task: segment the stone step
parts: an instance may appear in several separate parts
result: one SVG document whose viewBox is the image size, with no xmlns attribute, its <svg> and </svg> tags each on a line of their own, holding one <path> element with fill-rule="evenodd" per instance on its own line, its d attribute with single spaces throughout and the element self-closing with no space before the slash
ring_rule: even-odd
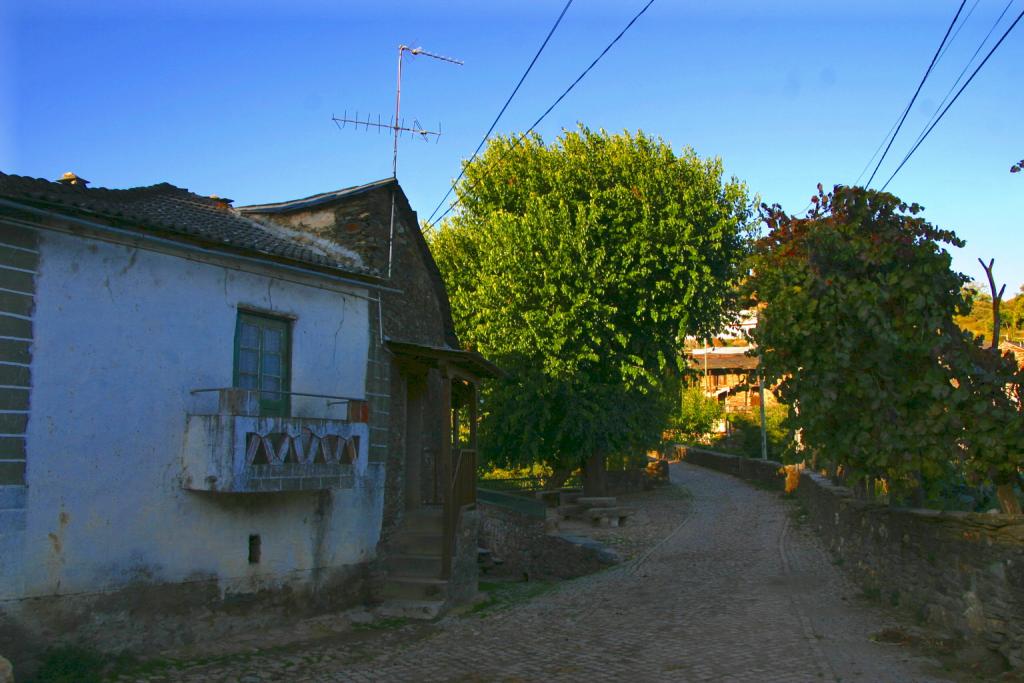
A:
<svg viewBox="0 0 1024 683">
<path fill-rule="evenodd" d="M 381 617 L 390 618 L 399 618 L 423 620 L 430 620 L 438 617 L 445 611 L 446 603 L 441 600 L 400 600 L 396 599 L 385 602 L 375 608 L 374 612 Z"/>
<path fill-rule="evenodd" d="M 439 552 L 435 554 L 424 554 L 400 553 L 389 555 L 384 562 L 389 574 L 429 577 L 440 577 L 442 568 L 442 558 Z"/>
<path fill-rule="evenodd" d="M 436 555 L 442 553 L 443 539 L 441 534 L 429 532 L 420 532 L 403 530 L 394 536 L 390 544 L 393 550 L 397 554 L 420 555 Z"/>
<path fill-rule="evenodd" d="M 385 599 L 414 600 L 439 600 L 444 601 L 446 597 L 448 581 L 443 579 L 400 575 L 389 575 L 386 579 L 382 594 Z"/>
<path fill-rule="evenodd" d="M 577 504 L 586 508 L 603 507 L 613 507 L 616 505 L 617 501 L 616 497 L 590 497 L 580 496 L 575 502 Z"/>
</svg>

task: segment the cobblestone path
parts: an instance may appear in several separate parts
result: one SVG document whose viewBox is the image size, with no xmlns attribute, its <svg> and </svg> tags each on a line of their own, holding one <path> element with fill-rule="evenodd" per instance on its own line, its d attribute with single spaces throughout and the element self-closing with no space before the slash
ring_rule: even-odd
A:
<svg viewBox="0 0 1024 683">
<path fill-rule="evenodd" d="M 670 535 L 634 560 L 599 574 L 566 583 L 530 601 L 483 616 L 449 617 L 431 632 L 406 640 L 389 636 L 357 664 L 322 650 L 291 659 L 285 672 L 270 662 L 244 673 L 207 668 L 171 680 L 248 681 L 597 681 L 906 682 L 943 680 L 936 663 L 898 646 L 871 642 L 869 636 L 892 624 L 891 616 L 861 599 L 823 552 L 815 539 L 795 521 L 792 507 L 774 493 L 756 489 L 732 477 L 685 464 L 672 465 L 672 480 L 691 490 L 693 499 Z"/>
</svg>

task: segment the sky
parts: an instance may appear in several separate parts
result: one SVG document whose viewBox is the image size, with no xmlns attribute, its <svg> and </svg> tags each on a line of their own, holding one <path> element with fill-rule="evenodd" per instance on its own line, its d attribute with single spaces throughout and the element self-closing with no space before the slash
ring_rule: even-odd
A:
<svg viewBox="0 0 1024 683">
<path fill-rule="evenodd" d="M 0 171 L 53 179 L 70 170 L 97 186 L 120 188 L 168 182 L 204 195 L 228 197 L 240 205 L 298 198 L 391 176 L 391 141 L 387 133 L 336 128 L 330 117 L 348 112 L 387 120 L 394 108 L 397 46 L 405 44 L 464 60 L 463 67 L 418 57 L 404 61 L 402 116 L 443 132 L 436 144 L 405 138 L 400 143 L 398 178 L 420 218 L 428 217 L 475 148 L 565 4 L 563 0 L 451 0 L 439 2 L 316 0 L 94 1 L 8 0 L 0 5 Z M 537 129 L 547 142 L 578 123 L 615 132 L 643 130 L 680 149 L 689 146 L 702 156 L 722 157 L 726 173 L 746 182 L 751 192 L 794 213 L 803 212 L 817 184 L 853 184 L 906 106 L 958 7 L 958 0 L 760 1 L 658 0 Z M 906 201 L 923 204 L 926 219 L 965 238 L 967 247 L 953 250 L 954 268 L 980 281 L 985 276 L 976 259 L 995 258 L 995 275 L 1013 295 L 1024 281 L 1024 175 L 1008 172 L 1024 155 L 1024 26 L 1023 19 L 887 188 Z M 647 0 L 576 0 L 495 131 L 525 130 L 603 49 Z M 923 88 L 872 187 L 880 187 L 899 163 L 1004 8 L 1008 0 L 968 0 L 961 16 L 969 15 Z M 1024 0 L 1011 0 L 1009 10 L 975 61 L 975 65 L 1024 7 Z"/>
</svg>

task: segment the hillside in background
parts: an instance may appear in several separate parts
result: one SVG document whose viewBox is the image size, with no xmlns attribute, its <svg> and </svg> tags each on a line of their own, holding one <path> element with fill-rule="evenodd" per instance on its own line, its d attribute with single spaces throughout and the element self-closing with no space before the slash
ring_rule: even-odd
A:
<svg viewBox="0 0 1024 683">
<path fill-rule="evenodd" d="M 983 291 L 978 283 L 973 283 L 967 288 L 974 302 L 970 314 L 956 317 L 957 325 L 978 335 L 983 335 L 989 341 L 992 334 L 993 313 L 991 296 Z M 1002 321 L 1000 336 L 1002 340 L 1019 341 L 1024 340 L 1024 285 L 1022 285 L 1016 297 L 1004 298 L 1000 308 Z"/>
</svg>

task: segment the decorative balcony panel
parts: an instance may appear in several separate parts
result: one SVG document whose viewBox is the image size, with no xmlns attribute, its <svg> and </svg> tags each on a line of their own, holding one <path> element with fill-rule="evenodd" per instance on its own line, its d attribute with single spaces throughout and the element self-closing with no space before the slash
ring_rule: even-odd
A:
<svg viewBox="0 0 1024 683">
<path fill-rule="evenodd" d="M 355 477 L 365 473 L 367 461 L 368 427 L 366 423 L 346 420 L 288 417 L 262 417 L 247 415 L 189 415 L 185 442 L 183 487 L 198 491 L 245 493 L 318 490 L 353 487 Z"/>
</svg>

